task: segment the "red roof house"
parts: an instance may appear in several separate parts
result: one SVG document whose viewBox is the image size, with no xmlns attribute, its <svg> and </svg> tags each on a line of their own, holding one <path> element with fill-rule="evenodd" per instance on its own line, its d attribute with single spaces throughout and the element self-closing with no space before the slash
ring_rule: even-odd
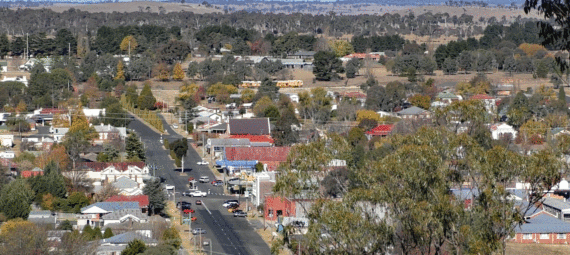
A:
<svg viewBox="0 0 570 255">
<path fill-rule="evenodd" d="M 250 142 L 266 142 L 272 144 L 274 143 L 274 141 L 270 136 L 266 135 L 230 135 L 230 138 L 233 139 L 249 139 Z"/>
<path fill-rule="evenodd" d="M 496 99 L 488 95 L 484 94 L 477 94 L 470 98 L 474 100 L 491 100 Z"/>
<path fill-rule="evenodd" d="M 40 114 L 58 114 L 67 113 L 68 111 L 67 109 L 49 108 L 44 108 L 40 110 Z"/>
<path fill-rule="evenodd" d="M 43 169 L 35 168 L 33 170 L 29 171 L 22 171 L 21 173 L 21 177 L 23 178 L 27 178 L 34 177 L 39 175 L 43 175 L 44 173 Z"/>
<path fill-rule="evenodd" d="M 233 161 L 242 160 L 247 161 L 251 161 L 255 160 L 260 161 L 279 161 L 281 162 L 286 161 L 288 155 L 291 148 L 289 147 L 231 147 L 226 149 L 226 160 Z"/>
<path fill-rule="evenodd" d="M 141 209 L 143 208 L 147 208 L 149 205 L 149 199 L 147 195 L 126 196 L 120 195 L 115 195 L 105 201 L 106 202 L 138 202 Z"/>
<path fill-rule="evenodd" d="M 392 124 L 382 124 L 366 132 L 367 135 L 372 136 L 385 136 L 389 135 L 392 131 L 394 127 L 394 125 Z"/>
</svg>

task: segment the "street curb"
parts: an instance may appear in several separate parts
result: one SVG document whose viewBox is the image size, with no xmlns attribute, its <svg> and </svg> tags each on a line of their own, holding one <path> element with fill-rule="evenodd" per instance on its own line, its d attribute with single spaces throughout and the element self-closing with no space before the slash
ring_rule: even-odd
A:
<svg viewBox="0 0 570 255">
<path fill-rule="evenodd" d="M 137 115 L 131 112 L 124 108 L 122 108 L 126 111 L 146 126 L 150 128 L 155 132 L 159 134 L 160 134 L 164 135 L 165 133 L 160 131 L 148 123 Z"/>
</svg>

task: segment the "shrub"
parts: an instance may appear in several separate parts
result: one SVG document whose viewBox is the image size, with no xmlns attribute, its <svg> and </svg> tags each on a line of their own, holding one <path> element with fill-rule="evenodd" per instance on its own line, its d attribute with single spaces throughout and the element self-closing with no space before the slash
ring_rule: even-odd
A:
<svg viewBox="0 0 570 255">
<path fill-rule="evenodd" d="M 163 144 L 166 149 L 169 149 L 169 141 L 166 139 L 164 139 Z"/>
</svg>

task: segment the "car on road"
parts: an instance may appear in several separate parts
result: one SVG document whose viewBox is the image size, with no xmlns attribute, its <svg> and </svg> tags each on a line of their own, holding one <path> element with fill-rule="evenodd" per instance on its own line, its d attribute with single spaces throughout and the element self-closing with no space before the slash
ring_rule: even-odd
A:
<svg viewBox="0 0 570 255">
<path fill-rule="evenodd" d="M 199 180 L 200 183 L 205 183 L 209 182 L 209 177 L 207 176 L 201 176 Z"/>
<path fill-rule="evenodd" d="M 166 190 L 173 190 L 175 186 L 174 185 L 166 184 L 164 186 Z"/>
<path fill-rule="evenodd" d="M 188 193 L 188 196 L 193 197 L 206 197 L 208 193 L 197 190 L 194 190 L 196 191 L 190 191 L 192 192 Z"/>
<path fill-rule="evenodd" d="M 202 201 L 200 200 L 196 200 L 195 203 L 197 205 L 202 205 Z"/>
<path fill-rule="evenodd" d="M 201 228 L 196 228 L 192 230 L 192 234 L 195 235 L 202 234 L 206 234 L 206 230 Z"/>
<path fill-rule="evenodd" d="M 210 163 L 206 161 L 201 161 L 199 162 L 195 163 L 198 165 L 207 165 Z"/>
<path fill-rule="evenodd" d="M 222 180 L 215 180 L 211 182 L 212 185 L 217 186 L 223 186 L 223 184 L 224 184 Z"/>
<path fill-rule="evenodd" d="M 182 206 L 191 206 L 191 203 L 189 202 L 184 201 L 180 201 L 178 202 L 177 203 L 177 208 L 180 208 Z"/>
<path fill-rule="evenodd" d="M 235 204 L 239 205 L 238 201 L 236 200 L 227 200 L 226 202 L 225 200 L 222 206 L 226 208 L 227 208 L 233 204 Z"/>
<path fill-rule="evenodd" d="M 236 217 L 246 217 L 247 215 L 247 213 L 242 210 L 236 210 L 233 212 L 233 216 Z"/>
</svg>

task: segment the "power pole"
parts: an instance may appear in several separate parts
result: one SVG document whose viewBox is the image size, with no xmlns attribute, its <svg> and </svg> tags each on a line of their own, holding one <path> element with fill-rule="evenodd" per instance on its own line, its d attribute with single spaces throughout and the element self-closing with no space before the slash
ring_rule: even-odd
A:
<svg viewBox="0 0 570 255">
<path fill-rule="evenodd" d="M 29 36 L 27 32 L 26 35 L 26 60 L 29 60 Z"/>
<path fill-rule="evenodd" d="M 188 131 L 187 124 L 188 126 L 187 115 L 188 111 L 186 109 L 185 112 L 185 117 L 184 121 L 185 125 L 184 124 L 186 133 L 188 136 Z"/>
</svg>

